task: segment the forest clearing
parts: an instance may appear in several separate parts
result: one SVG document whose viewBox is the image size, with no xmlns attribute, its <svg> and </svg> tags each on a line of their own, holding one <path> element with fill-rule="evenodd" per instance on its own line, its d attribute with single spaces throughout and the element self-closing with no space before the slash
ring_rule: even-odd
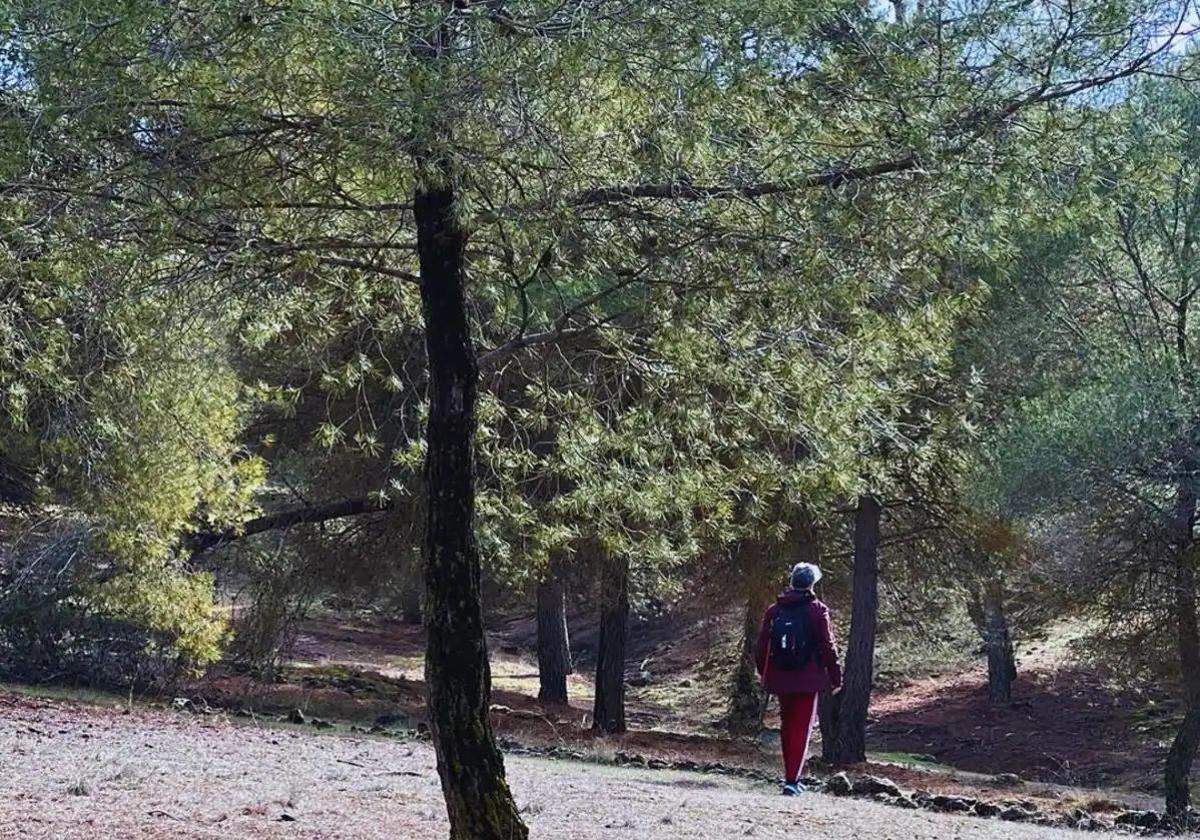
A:
<svg viewBox="0 0 1200 840">
<path fill-rule="evenodd" d="M 986 700 L 986 675 L 975 668 L 927 678 L 882 695 L 873 704 L 870 763 L 852 768 L 848 777 L 882 779 L 903 789 L 975 803 L 990 819 L 935 807 L 898 806 L 887 795 L 815 795 L 799 803 L 778 799 L 775 782 L 777 739 L 731 741 L 716 726 L 721 707 L 703 712 L 710 703 L 695 667 L 705 640 L 670 661 L 660 643 L 678 634 L 662 627 L 641 627 L 642 652 L 659 661 L 650 698 L 631 692 L 628 714 L 638 727 L 622 736 L 596 737 L 587 722 L 590 705 L 546 707 L 538 702 L 526 627 L 507 623 L 492 642 L 496 686 L 492 716 L 522 813 L 547 836 L 568 838 L 700 836 L 793 837 L 799 824 L 833 838 L 1065 837 L 1086 813 L 1091 828 L 1113 827 L 1120 815 L 1162 811 L 1154 775 L 1161 760 L 1161 740 L 1134 730 L 1135 706 L 1118 697 L 1110 705 L 1096 674 L 1090 691 L 1080 674 L 1043 657 L 1023 678 L 1025 703 L 998 710 Z M 35 688 L 0 692 L 0 749 L 18 782 L 0 815 L 0 837 L 299 837 L 443 836 L 446 828 L 423 716 L 419 626 L 396 624 L 371 625 L 329 618 L 304 622 L 295 644 L 295 669 L 286 680 L 270 684 L 217 674 L 186 687 L 186 695 L 149 704 L 119 697 Z M 682 708 L 666 708 L 650 699 L 663 691 L 682 700 Z"/>
<path fill-rule="evenodd" d="M 323 838 L 402 837 L 423 840 L 446 836 L 447 827 L 430 746 L 426 743 L 259 728 L 171 714 L 29 701 L 0 696 L 0 747 L 13 780 L 0 807 L 0 838 Z M 512 756 L 505 760 L 520 809 L 534 831 L 556 838 L 588 838 L 795 837 L 798 823 L 827 837 L 930 840 L 957 837 L 1033 840 L 1073 837 L 1065 831 L 964 816 L 901 810 L 871 802 L 816 796 L 798 803 L 780 801 L 774 787 L 721 776 L 625 768 Z"/>
<path fill-rule="evenodd" d="M 0 0 L 0 770 L 0 835 L 26 837 L 448 837 L 453 840 L 595 837 L 1055 837 L 1066 831 L 1182 835 L 1200 831 L 1194 771 L 1200 738 L 1200 12 L 1198 0 L 39 0 Z"/>
</svg>

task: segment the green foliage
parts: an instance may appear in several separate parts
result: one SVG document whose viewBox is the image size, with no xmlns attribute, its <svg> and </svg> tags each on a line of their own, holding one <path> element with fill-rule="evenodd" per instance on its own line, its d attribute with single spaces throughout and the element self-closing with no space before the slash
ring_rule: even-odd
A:
<svg viewBox="0 0 1200 840">
<path fill-rule="evenodd" d="M 113 610 L 92 594 L 103 573 L 87 560 L 93 552 L 88 535 L 76 522 L 67 522 L 49 534 L 25 534 L 21 547 L 7 550 L 0 576 L 0 672 L 4 678 L 29 682 L 66 681 L 101 687 L 124 688 L 162 687 L 178 674 L 180 653 L 174 643 L 179 634 L 162 622 L 154 629 L 144 616 L 128 615 L 128 605 L 148 603 L 146 596 L 122 599 Z M 173 604 L 167 609 L 171 622 L 180 623 L 178 609 Z M 201 608 L 205 610 L 211 599 L 206 592 Z M 160 599 L 159 593 L 150 593 L 149 599 Z"/>
<path fill-rule="evenodd" d="M 730 2 L 599 4 L 411 5 L 314 0 L 285 4 L 218 2 L 185 8 L 144 0 L 83 5 L 67 1 L 8 4 L 5 45 L 21 82 L 5 86 L 0 132 L 23 140 L 2 156 L 3 278 L 17 278 L 13 307 L 0 311 L 5 447 L 42 468 L 46 484 L 89 512 L 122 575 L 105 585 L 104 603 L 178 635 L 189 657 L 211 659 L 221 631 L 199 607 L 206 580 L 192 576 L 173 548 L 187 531 L 244 520 L 262 506 L 364 496 L 396 504 L 377 528 L 338 527 L 320 538 L 361 559 L 355 580 L 381 580 L 375 566 L 407 566 L 420 534 L 425 376 L 411 197 L 418 184 L 453 178 L 467 230 L 471 310 L 482 367 L 477 527 L 491 576 L 516 588 L 529 584 L 556 552 L 630 557 L 641 594 L 669 589 L 679 565 L 713 556 L 741 537 L 782 537 L 801 511 L 823 518 L 860 493 L 899 497 L 940 483 L 969 437 L 973 381 L 956 366 L 957 336 L 1019 253 L 1017 237 L 1034 225 L 1070 227 L 1031 199 L 1057 178 L 1072 117 L 1102 85 L 1139 69 L 1173 9 L 1163 4 L 1086 0 L 1063 17 L 1040 4 L 965 2 L 953 17 L 920 6 L 898 21 L 861 2 Z M 442 26 L 457 43 L 444 61 L 422 59 Z M 382 530 L 394 554 L 373 550 Z"/>
<path fill-rule="evenodd" d="M 66 240 L 62 249 L 31 258 L 17 243 L 7 249 L 9 298 L 4 311 L 8 339 L 0 363 L 0 377 L 7 418 L 0 435 L 6 457 L 38 476 L 44 499 L 66 501 L 87 515 L 96 535 L 88 550 L 94 565 L 109 569 L 102 575 L 81 574 L 73 579 L 80 587 L 74 596 L 91 611 L 143 628 L 182 661 L 200 666 L 218 658 L 226 631 L 224 621 L 214 603 L 210 576 L 193 574 L 179 550 L 180 536 L 193 529 L 241 520 L 254 508 L 254 497 L 263 477 L 263 461 L 245 454 L 240 439 L 246 408 L 242 386 L 230 366 L 220 323 L 194 319 L 185 297 L 164 295 L 132 295 L 129 283 L 148 267 L 118 250 L 106 252 Z M 97 285 L 92 279 L 106 272 L 124 272 L 125 281 Z"/>
<path fill-rule="evenodd" d="M 987 508 L 1025 515 L 1047 507 L 1069 509 L 1122 486 L 1135 498 L 1141 495 L 1150 500 L 1172 490 L 1163 484 L 1181 428 L 1187 424 L 1191 409 L 1175 388 L 1177 378 L 1169 362 L 1147 367 L 1142 359 L 1116 360 L 1094 371 L 1088 379 L 1074 383 L 1068 388 L 1051 388 L 1014 408 L 1007 423 L 996 431 L 989 442 L 988 459 L 970 484 L 980 503 Z"/>
<path fill-rule="evenodd" d="M 1193 54 L 1180 60 L 1175 79 L 1141 80 L 1109 107 L 1086 111 L 1088 131 L 1075 139 L 1077 166 L 1059 172 L 1050 195 L 1067 203 L 1063 218 L 1053 223 L 1032 219 L 1018 239 L 1024 251 L 1002 309 L 1006 316 L 980 331 L 1011 357 L 989 365 L 1000 382 L 984 452 L 969 480 L 970 499 L 985 513 L 1025 516 L 1044 556 L 1036 565 L 1064 606 L 1086 611 L 1103 625 L 1089 647 L 1139 673 L 1179 673 L 1178 636 L 1179 569 L 1194 563 L 1194 541 L 1178 512 L 1195 482 L 1197 395 L 1195 386 L 1196 330 L 1193 305 L 1200 280 L 1194 250 L 1200 222 L 1200 180 L 1195 155 L 1200 113 L 1189 76 L 1196 68 Z M 991 363 L 1000 355 L 993 350 L 980 356 Z"/>
</svg>

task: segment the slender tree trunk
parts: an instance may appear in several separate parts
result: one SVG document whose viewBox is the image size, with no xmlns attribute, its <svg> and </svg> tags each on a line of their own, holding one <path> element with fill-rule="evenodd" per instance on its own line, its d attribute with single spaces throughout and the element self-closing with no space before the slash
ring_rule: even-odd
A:
<svg viewBox="0 0 1200 840">
<path fill-rule="evenodd" d="M 539 583 L 537 589 L 537 648 L 539 675 L 539 701 L 566 704 L 568 700 L 567 677 L 572 671 L 565 603 L 565 589 L 560 562 L 552 560 L 544 580 Z"/>
<path fill-rule="evenodd" d="M 873 665 L 878 613 L 878 549 L 880 534 L 881 504 L 871 495 L 859 498 L 855 521 L 852 622 L 848 644 L 842 691 L 837 697 L 836 727 L 827 757 L 834 764 L 850 764 L 866 761 L 866 726 L 873 680 Z"/>
<path fill-rule="evenodd" d="M 967 606 L 967 611 L 983 642 L 983 651 L 987 658 L 989 701 L 993 703 L 1006 703 L 1011 701 L 1013 683 L 1017 676 L 1017 670 L 1010 626 L 1004 604 L 1004 592 L 1002 579 L 996 576 L 981 583 L 971 591 Z M 982 563 L 986 561 L 969 554 L 966 559 Z"/>
<path fill-rule="evenodd" d="M 746 540 L 739 543 L 736 567 L 747 586 L 739 659 L 735 667 L 730 689 L 730 698 L 726 721 L 727 730 L 733 735 L 756 735 L 761 731 L 763 716 L 767 703 L 761 688 L 754 660 L 754 653 L 763 614 L 779 590 L 786 587 L 788 570 L 792 562 L 819 562 L 819 545 L 811 518 L 802 513 L 789 532 L 789 538 L 780 552 L 775 545 L 756 540 Z"/>
<path fill-rule="evenodd" d="M 423 587 L 417 581 L 406 581 L 400 593 L 399 606 L 402 622 L 409 624 L 422 624 L 422 613 L 421 604 Z M 414 567 L 413 574 L 418 572 Z"/>
<path fill-rule="evenodd" d="M 629 610 L 628 587 L 628 560 L 608 559 L 602 583 L 600 629 L 597 656 L 593 728 L 606 733 L 621 733 L 626 730 L 625 715 L 625 678 L 626 638 Z"/>
<path fill-rule="evenodd" d="M 489 718 L 491 684 L 481 600 L 480 563 L 475 536 L 474 440 L 476 429 L 477 364 L 471 341 L 465 293 L 465 250 L 467 235 L 459 220 L 453 164 L 448 158 L 417 155 L 416 165 L 423 178 L 413 197 L 429 375 L 429 405 L 425 475 L 427 492 L 424 620 L 427 632 L 426 669 L 430 723 L 452 840 L 524 840 L 528 835 L 506 782 L 502 757 L 495 742 Z M 424 55 L 431 62 L 441 61 L 450 39 L 449 24 L 444 23 Z"/>
<path fill-rule="evenodd" d="M 993 703 L 1006 703 L 1012 700 L 1012 685 L 1017 675 L 1014 650 L 1007 616 L 1004 607 L 1003 585 L 999 579 L 994 579 L 984 588 L 982 600 L 982 632 L 988 663 L 988 685 L 989 701 Z"/>
<path fill-rule="evenodd" d="M 836 745 L 840 704 L 840 695 L 835 695 L 828 689 L 821 693 L 818 699 L 818 724 L 821 735 L 822 759 L 826 764 L 834 764 L 837 753 Z"/>
<path fill-rule="evenodd" d="M 1174 607 L 1177 637 L 1177 647 L 1184 693 L 1185 717 L 1169 751 L 1165 769 L 1165 792 L 1167 815 L 1180 824 L 1186 819 L 1190 804 L 1190 772 L 1200 741 L 1200 632 L 1197 621 L 1196 577 L 1193 538 L 1197 501 L 1192 472 L 1197 466 L 1189 460 L 1183 465 L 1186 475 L 1177 491 L 1174 515 L 1171 523 L 1173 548 L 1175 554 Z"/>
</svg>

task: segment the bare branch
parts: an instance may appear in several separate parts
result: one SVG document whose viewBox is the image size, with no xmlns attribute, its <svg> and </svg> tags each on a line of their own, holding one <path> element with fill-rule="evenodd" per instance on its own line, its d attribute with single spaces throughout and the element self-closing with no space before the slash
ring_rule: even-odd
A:
<svg viewBox="0 0 1200 840">
<path fill-rule="evenodd" d="M 286 529 L 296 525 L 319 523 L 337 519 L 381 512 L 393 509 L 396 503 L 391 499 L 358 498 L 314 506 L 304 506 L 261 516 L 250 520 L 237 527 L 216 531 L 199 531 L 184 539 L 183 546 L 195 554 L 224 543 L 272 530 Z"/>
</svg>

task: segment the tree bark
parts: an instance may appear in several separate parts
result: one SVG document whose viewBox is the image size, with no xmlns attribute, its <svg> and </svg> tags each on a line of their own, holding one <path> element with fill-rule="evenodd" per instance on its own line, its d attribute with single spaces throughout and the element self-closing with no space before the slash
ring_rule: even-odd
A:
<svg viewBox="0 0 1200 840">
<path fill-rule="evenodd" d="M 842 691 L 833 699 L 836 706 L 836 722 L 832 728 L 833 737 L 824 752 L 826 759 L 837 765 L 860 763 L 866 760 L 866 726 L 873 680 L 873 670 L 878 612 L 878 548 L 880 536 L 881 504 L 873 496 L 862 496 L 859 500 L 855 519 L 852 621 L 847 649 Z"/>
<path fill-rule="evenodd" d="M 544 702 L 566 704 L 568 700 L 567 677 L 572 671 L 565 603 L 565 588 L 560 563 L 552 559 L 545 578 L 537 586 L 537 649 L 539 676 L 539 690 L 538 699 Z"/>
<path fill-rule="evenodd" d="M 401 620 L 408 624 L 422 624 L 421 587 L 411 582 L 405 581 L 400 596 L 400 604 Z"/>
<path fill-rule="evenodd" d="M 810 517 L 803 513 L 790 530 L 782 552 L 775 550 L 777 546 L 758 540 L 744 540 L 737 547 L 736 571 L 747 584 L 739 659 L 735 666 L 731 682 L 729 704 L 725 724 L 732 735 L 756 735 L 761 731 L 767 698 L 762 691 L 754 660 L 754 653 L 763 614 L 780 588 L 785 588 L 789 564 L 796 562 L 819 562 L 819 548 L 815 529 Z"/>
<path fill-rule="evenodd" d="M 726 722 L 727 730 L 734 736 L 755 736 L 762 730 L 762 719 L 766 704 L 755 665 L 754 652 L 763 613 L 770 602 L 769 595 L 764 598 L 761 594 L 753 593 L 747 596 L 743 620 L 742 639 L 739 649 L 739 658 L 732 678 L 730 699 Z"/>
<path fill-rule="evenodd" d="M 481 599 L 480 562 L 474 530 L 475 501 L 474 448 L 478 370 L 470 335 L 465 285 L 465 253 L 467 233 L 461 224 L 452 159 L 443 155 L 431 156 L 418 150 L 415 162 L 422 179 L 414 194 L 414 210 L 429 377 L 425 475 L 427 491 L 424 619 L 427 633 L 426 670 L 430 725 L 453 840 L 524 840 L 528 835 L 506 782 L 503 761 L 494 739 L 489 716 L 491 686 Z M 450 24 L 442 23 L 431 45 L 422 47 L 422 55 L 430 62 L 442 61 L 450 40 Z"/>
<path fill-rule="evenodd" d="M 1014 650 L 1007 616 L 1005 611 L 1002 582 L 995 578 L 984 588 L 982 600 L 983 637 L 988 663 L 988 685 L 989 701 L 993 703 L 1006 703 L 1012 700 L 1012 685 L 1017 675 Z"/>
<path fill-rule="evenodd" d="M 818 699 L 818 724 L 821 735 L 822 759 L 826 764 L 833 764 L 837 754 L 836 747 L 840 701 L 840 695 L 835 695 L 828 689 L 821 693 Z"/>
<path fill-rule="evenodd" d="M 1177 637 L 1177 648 L 1184 694 L 1185 716 L 1169 751 L 1164 776 L 1166 807 L 1168 817 L 1180 825 L 1186 819 L 1190 804 L 1190 772 L 1200 741 L 1200 631 L 1197 620 L 1196 577 L 1193 539 L 1197 500 L 1192 473 L 1197 465 L 1189 461 L 1184 464 L 1185 477 L 1177 490 L 1175 507 L 1171 523 L 1173 551 L 1175 556 L 1174 607 Z"/>
<path fill-rule="evenodd" d="M 302 524 L 321 523 L 341 518 L 378 513 L 395 509 L 395 500 L 389 498 L 381 500 L 358 498 L 338 501 L 315 506 L 303 506 L 267 514 L 248 520 L 236 527 L 220 530 L 202 530 L 184 537 L 180 545 L 194 553 L 198 553 L 223 543 L 274 530 L 285 529 Z"/>
<path fill-rule="evenodd" d="M 624 559 L 608 559 L 602 583 L 600 629 L 597 656 L 593 729 L 614 735 L 626 731 L 625 712 L 625 678 L 626 638 L 629 609 L 628 586 L 628 561 Z"/>
<path fill-rule="evenodd" d="M 1200 743 L 1200 707 L 1193 706 L 1187 710 L 1169 751 L 1166 764 L 1165 773 L 1166 810 L 1168 819 L 1182 828 L 1189 812 L 1190 800 L 1190 774 L 1193 761 Z"/>
<path fill-rule="evenodd" d="M 739 542 L 734 546 L 733 566 L 739 578 L 745 582 L 743 618 L 741 640 L 731 682 L 728 708 L 725 723 L 731 735 L 757 735 L 762 727 L 762 719 L 765 708 L 765 697 L 761 689 L 754 660 L 754 650 L 762 615 L 777 584 L 772 581 L 768 558 L 773 554 L 767 546 L 759 540 L 747 539 Z"/>
</svg>

